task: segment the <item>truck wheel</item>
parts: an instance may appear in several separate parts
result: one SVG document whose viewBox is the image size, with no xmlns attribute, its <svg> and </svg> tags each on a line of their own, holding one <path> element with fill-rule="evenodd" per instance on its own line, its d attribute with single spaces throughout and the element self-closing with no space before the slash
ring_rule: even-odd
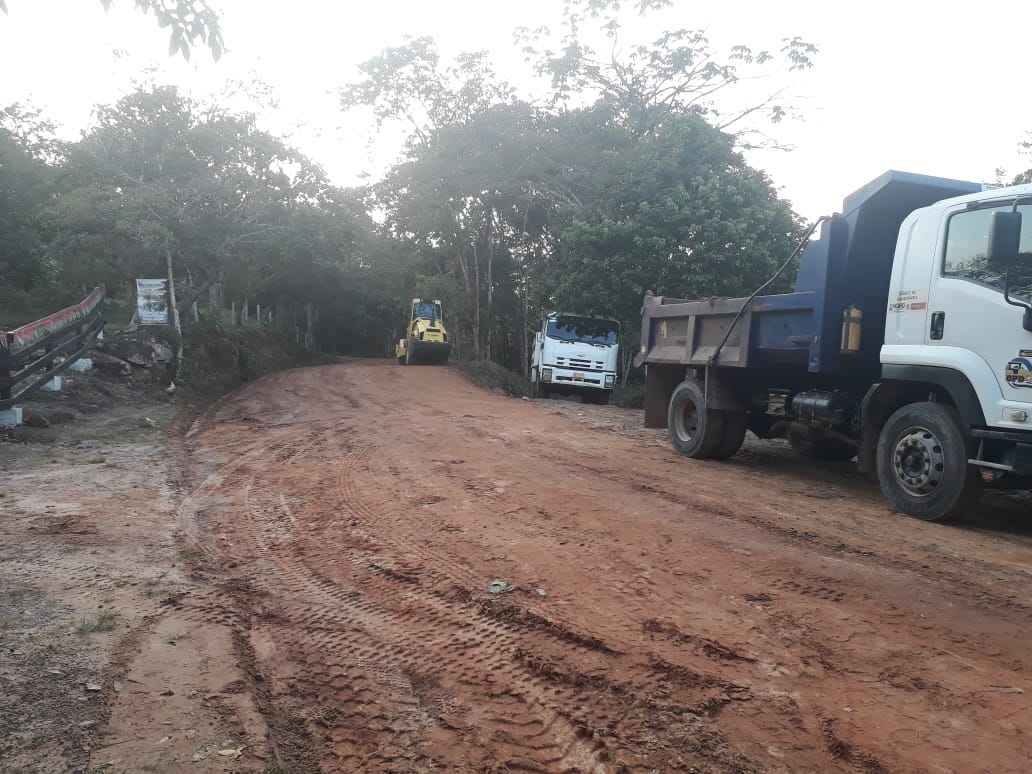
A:
<svg viewBox="0 0 1032 774">
<path fill-rule="evenodd" d="M 743 444 L 748 422 L 748 412 L 726 411 L 722 412 L 724 416 L 724 426 L 723 437 L 717 451 L 711 456 L 715 459 L 726 459 L 737 453 Z"/>
<path fill-rule="evenodd" d="M 598 394 L 595 401 L 597 405 L 609 405 L 611 396 L 611 391 L 605 391 Z"/>
<path fill-rule="evenodd" d="M 689 457 L 701 459 L 716 457 L 724 438 L 725 417 L 723 412 L 706 410 L 703 392 L 694 382 L 681 382 L 674 391 L 668 407 L 668 430 L 672 445 L 679 453 Z"/>
<path fill-rule="evenodd" d="M 798 454 L 815 459 L 827 461 L 848 461 L 857 456 L 857 448 L 835 438 L 809 438 L 800 433 L 790 431 L 788 435 L 789 443 Z"/>
<path fill-rule="evenodd" d="M 877 449 L 877 470 L 879 482 L 884 495 L 896 510 L 906 515 L 928 521 L 944 521 L 959 515 L 974 505 L 982 491 L 982 482 L 975 468 L 967 464 L 969 440 L 962 431 L 959 416 L 954 408 L 945 404 L 925 402 L 903 406 L 890 417 L 880 433 Z"/>
</svg>

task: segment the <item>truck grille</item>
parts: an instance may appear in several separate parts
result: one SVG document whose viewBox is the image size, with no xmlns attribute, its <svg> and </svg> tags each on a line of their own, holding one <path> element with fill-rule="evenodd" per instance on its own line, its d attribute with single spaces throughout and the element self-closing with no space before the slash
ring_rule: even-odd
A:
<svg viewBox="0 0 1032 774">
<path fill-rule="evenodd" d="M 584 370 L 603 370 L 604 366 L 604 361 L 594 361 L 586 359 L 581 359 L 561 357 L 556 357 L 556 363 L 557 367 Z"/>
</svg>

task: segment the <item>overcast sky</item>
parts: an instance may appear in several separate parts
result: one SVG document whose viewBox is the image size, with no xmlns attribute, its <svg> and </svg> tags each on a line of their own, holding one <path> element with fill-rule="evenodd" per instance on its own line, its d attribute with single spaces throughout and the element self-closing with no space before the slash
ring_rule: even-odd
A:
<svg viewBox="0 0 1032 774">
<path fill-rule="evenodd" d="M 803 110 L 803 120 L 781 123 L 769 131 L 776 140 L 795 146 L 791 152 L 749 152 L 750 163 L 766 170 L 785 197 L 808 219 L 839 209 L 844 196 L 889 168 L 991 183 L 999 166 L 1012 175 L 1032 166 L 1032 159 L 1018 154 L 1018 144 L 1032 126 L 1025 88 L 1027 35 L 1032 26 L 1032 3 L 1006 1 L 980 5 L 904 0 L 855 3 L 753 0 L 730 2 L 678 0 L 675 8 L 643 23 L 628 14 L 629 36 L 682 27 L 705 28 L 716 47 L 745 43 L 756 49 L 777 49 L 782 38 L 798 35 L 821 48 L 812 71 L 776 76 L 762 88 L 788 87 Z M 279 106 L 234 105 L 257 110 L 266 129 L 288 137 L 343 185 L 358 183 L 364 173 L 377 178 L 397 155 L 397 136 L 380 135 L 359 116 L 342 114 L 335 91 L 357 77 L 356 65 L 406 36 L 434 36 L 443 55 L 487 49 L 498 70 L 527 94 L 540 93 L 511 38 L 515 26 L 558 25 L 562 0 L 523 0 L 514 4 L 471 0 L 216 0 L 229 52 L 216 64 L 206 50 L 195 49 L 191 64 L 166 56 L 168 37 L 150 18 L 133 9 L 133 0 L 115 0 L 113 9 L 105 14 L 98 0 L 7 0 L 10 16 L 0 18 L 0 104 L 30 100 L 74 138 L 89 122 L 92 105 L 116 100 L 149 67 L 157 67 L 157 81 L 176 84 L 197 97 L 223 92 L 223 83 L 256 75 L 278 92 Z"/>
</svg>

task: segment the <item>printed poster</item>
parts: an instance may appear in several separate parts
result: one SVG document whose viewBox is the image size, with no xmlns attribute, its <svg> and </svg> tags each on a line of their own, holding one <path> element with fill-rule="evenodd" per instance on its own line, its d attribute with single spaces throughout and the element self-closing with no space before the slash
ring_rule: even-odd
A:
<svg viewBox="0 0 1032 774">
<path fill-rule="evenodd" d="M 136 279 L 137 295 L 137 316 L 140 324 L 149 325 L 169 325 L 169 313 L 167 283 L 167 279 Z"/>
</svg>

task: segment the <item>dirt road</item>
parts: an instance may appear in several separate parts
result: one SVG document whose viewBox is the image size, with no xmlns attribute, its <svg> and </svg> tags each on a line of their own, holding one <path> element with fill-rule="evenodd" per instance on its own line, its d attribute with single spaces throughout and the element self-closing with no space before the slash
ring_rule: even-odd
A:
<svg viewBox="0 0 1032 774">
<path fill-rule="evenodd" d="M 181 417 L 164 452 L 158 444 L 172 411 L 136 407 L 97 417 L 45 443 L 0 447 L 0 770 L 7 772 L 379 772 L 1032 771 L 1029 598 L 1032 543 L 1027 500 L 998 494 L 963 524 L 938 527 L 897 517 L 849 465 L 819 465 L 794 458 L 783 445 L 754 443 L 726 463 L 694 462 L 673 455 L 662 432 L 641 429 L 641 413 L 564 401 L 515 401 L 474 388 L 452 369 L 367 362 L 285 372 L 258 380 L 197 416 Z M 513 584 L 510 592 L 487 593 L 495 578 Z"/>
<path fill-rule="evenodd" d="M 368 363 L 299 370 L 262 378 L 197 418 L 180 441 L 189 463 L 176 518 L 194 584 L 174 602 L 192 626 L 223 625 L 268 737 L 253 744 L 254 763 L 330 771 L 1032 771 L 1029 661 L 1032 548 L 1026 513 L 999 497 L 965 524 L 943 528 L 890 514 L 875 488 L 837 467 L 796 462 L 777 447 L 754 445 L 725 464 L 676 458 L 659 433 L 642 430 L 620 410 L 561 402 L 508 400 L 474 388 L 449 369 Z M 485 588 L 495 578 L 514 584 L 511 592 L 490 595 Z"/>
</svg>

